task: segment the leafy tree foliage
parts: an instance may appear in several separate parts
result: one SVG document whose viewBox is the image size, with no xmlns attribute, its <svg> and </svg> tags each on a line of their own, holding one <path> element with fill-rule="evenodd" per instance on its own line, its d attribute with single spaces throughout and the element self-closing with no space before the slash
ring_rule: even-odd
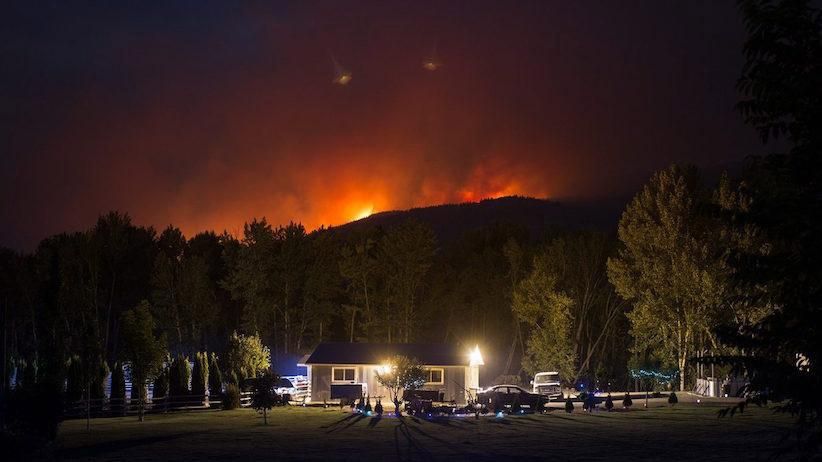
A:
<svg viewBox="0 0 822 462">
<path fill-rule="evenodd" d="M 531 374 L 543 371 L 558 371 L 565 380 L 574 376 L 576 356 L 571 338 L 572 321 L 570 311 L 573 301 L 564 293 L 557 289 L 557 276 L 552 272 L 547 255 L 538 255 L 534 260 L 533 270 L 520 284 L 514 295 L 513 304 L 513 311 L 531 330 L 527 343 L 526 355 L 523 361 L 524 369 Z"/>
<path fill-rule="evenodd" d="M 262 344 L 260 337 L 257 335 L 245 335 L 234 332 L 230 338 L 225 354 L 226 370 L 233 372 L 238 379 L 251 378 L 256 377 L 259 373 L 270 369 L 270 352 L 268 348 Z"/>
<path fill-rule="evenodd" d="M 632 303 L 633 309 L 628 313 L 635 342 L 634 350 L 639 352 L 650 350 L 662 359 L 676 365 L 680 372 L 680 390 L 686 389 L 686 368 L 689 357 L 705 344 L 716 345 L 714 329 L 720 322 L 722 313 L 720 309 L 727 286 L 729 273 L 725 258 L 726 249 L 717 245 L 717 226 L 703 211 L 711 196 L 702 186 L 695 169 L 675 165 L 654 175 L 649 183 L 631 202 L 620 220 L 618 235 L 624 246 L 617 256 L 608 260 L 608 276 L 621 296 Z"/>
<path fill-rule="evenodd" d="M 132 395 L 136 392 L 138 401 L 139 413 L 139 420 L 143 422 L 146 397 L 146 387 L 161 372 L 165 355 L 164 342 L 154 335 L 155 323 L 150 310 L 150 305 L 144 301 L 134 309 L 123 313 L 121 322 L 122 338 L 121 358 L 128 362 L 132 386 Z"/>
<path fill-rule="evenodd" d="M 429 227 L 417 222 L 408 221 L 388 231 L 380 243 L 380 250 L 384 263 L 383 267 L 387 280 L 395 290 L 396 305 L 399 312 L 396 318 L 399 337 L 406 343 L 412 340 L 414 334 L 419 290 L 426 274 L 432 264 L 432 260 L 436 249 L 436 241 L 433 232 Z"/>
<path fill-rule="evenodd" d="M 388 342 L 391 342 L 391 335 L 393 331 L 391 312 L 387 307 L 390 303 L 390 294 L 385 293 L 385 301 L 386 307 L 382 310 L 383 320 L 378 317 L 376 310 L 372 310 L 371 302 L 375 297 L 376 282 L 379 263 L 376 256 L 376 244 L 374 239 L 366 235 L 361 237 L 352 245 L 346 245 L 342 247 L 339 265 L 341 274 L 347 283 L 353 304 L 349 304 L 347 309 L 351 316 L 351 321 L 349 331 L 349 341 L 353 342 L 355 333 L 355 326 L 356 314 L 360 312 L 363 319 L 361 328 L 367 332 L 372 332 L 381 325 L 387 326 L 387 334 Z"/>
<path fill-rule="evenodd" d="M 569 308 L 569 321 L 571 325 L 570 341 L 573 346 L 576 360 L 574 372 L 564 378 L 573 384 L 581 376 L 610 380 L 620 377 L 624 371 L 627 358 L 626 352 L 629 346 L 625 332 L 626 328 L 625 305 L 608 280 L 606 272 L 606 260 L 615 253 L 616 244 L 612 238 L 602 233 L 591 232 L 563 233 L 552 239 L 541 253 L 541 261 L 556 278 L 557 289 L 568 296 L 572 302 Z M 605 376 L 595 377 L 603 372 Z"/>
<path fill-rule="evenodd" d="M 251 401 L 251 405 L 254 409 L 263 414 L 264 420 L 264 424 L 267 425 L 267 412 L 278 403 L 278 398 L 274 390 L 278 377 L 267 370 L 255 380 L 252 392 Z"/>
<path fill-rule="evenodd" d="M 718 359 L 734 365 L 735 373 L 746 376 L 750 380 L 751 401 L 761 405 L 771 399 L 783 401 L 778 409 L 798 416 L 798 430 L 809 454 L 813 454 L 822 438 L 822 404 L 816 391 L 822 388 L 822 375 L 818 366 L 822 353 L 819 331 L 822 320 L 822 278 L 819 261 L 822 251 L 822 164 L 822 11 L 816 3 L 804 0 L 743 0 L 739 2 L 748 35 L 744 48 L 746 63 L 737 85 L 743 99 L 737 105 L 746 122 L 758 131 L 764 143 L 781 136 L 784 143 L 771 145 L 772 155 L 752 158 L 739 186 L 751 198 L 745 207 L 725 207 L 726 219 L 738 227 L 752 227 L 759 232 L 765 245 L 735 248 L 731 260 L 734 271 L 733 283 L 736 302 L 744 306 L 773 307 L 761 319 L 739 325 L 727 324 L 719 328 L 720 340 L 736 347 L 735 355 Z"/>
<path fill-rule="evenodd" d="M 378 383 L 387 389 L 390 397 L 395 405 L 395 412 L 398 417 L 401 414 L 400 405 L 404 390 L 412 391 L 423 386 L 425 382 L 425 371 L 416 359 L 400 355 L 397 355 L 388 362 L 388 370 L 378 371 L 376 376 Z"/>
</svg>

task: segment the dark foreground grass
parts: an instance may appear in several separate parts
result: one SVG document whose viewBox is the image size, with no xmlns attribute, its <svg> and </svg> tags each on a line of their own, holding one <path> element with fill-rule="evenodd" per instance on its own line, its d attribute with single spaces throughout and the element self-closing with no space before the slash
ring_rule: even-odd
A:
<svg viewBox="0 0 822 462">
<path fill-rule="evenodd" d="M 93 420 L 90 432 L 85 431 L 85 421 L 70 421 L 62 423 L 56 456 L 66 460 L 158 460 L 181 461 L 224 460 L 509 460 L 526 458 L 568 460 L 773 460 L 778 448 L 790 444 L 781 440 L 793 425 L 788 418 L 765 409 L 753 409 L 731 418 L 717 418 L 718 408 L 686 404 L 675 408 L 660 407 L 622 412 L 585 414 L 578 412 L 571 415 L 556 409 L 545 415 L 526 415 L 496 419 L 492 417 L 423 420 L 411 417 L 382 419 L 350 414 L 336 409 L 302 408 L 281 408 L 273 410 L 265 427 L 260 415 L 251 410 L 200 412 L 148 416 L 141 424 L 135 417 Z M 788 453 L 784 459 L 796 458 Z"/>
</svg>

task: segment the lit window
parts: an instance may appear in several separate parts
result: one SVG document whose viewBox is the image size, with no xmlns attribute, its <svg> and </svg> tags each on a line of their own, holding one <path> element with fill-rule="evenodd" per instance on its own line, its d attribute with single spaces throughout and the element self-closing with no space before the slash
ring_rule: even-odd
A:
<svg viewBox="0 0 822 462">
<path fill-rule="evenodd" d="M 334 367 L 332 371 L 332 380 L 335 382 L 351 382 L 355 381 L 356 377 L 356 372 L 355 368 L 338 368 Z"/>
<path fill-rule="evenodd" d="M 439 368 L 432 368 L 426 370 L 426 378 L 425 380 L 426 384 L 443 384 L 444 382 L 443 378 L 444 374 L 443 369 Z"/>
</svg>

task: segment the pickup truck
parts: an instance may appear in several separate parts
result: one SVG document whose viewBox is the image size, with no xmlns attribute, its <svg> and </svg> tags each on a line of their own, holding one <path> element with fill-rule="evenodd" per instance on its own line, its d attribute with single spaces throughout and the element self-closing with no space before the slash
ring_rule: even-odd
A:
<svg viewBox="0 0 822 462">
<path fill-rule="evenodd" d="M 562 399 L 562 393 L 560 377 L 558 372 L 538 372 L 532 382 L 532 393 L 547 396 L 551 399 L 556 400 Z"/>
</svg>

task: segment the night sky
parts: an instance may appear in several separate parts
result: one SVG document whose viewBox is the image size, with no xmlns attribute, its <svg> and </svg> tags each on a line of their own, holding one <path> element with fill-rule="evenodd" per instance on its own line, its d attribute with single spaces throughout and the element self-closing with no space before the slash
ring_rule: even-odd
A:
<svg viewBox="0 0 822 462">
<path fill-rule="evenodd" d="M 631 195 L 652 171 L 677 160 L 713 167 L 736 161 L 758 150 L 755 133 L 744 126 L 733 107 L 737 98 L 734 85 L 742 66 L 743 27 L 733 0 L 679 1 L 418 1 L 240 2 L 195 0 L 171 2 L 3 2 L 0 21 L 0 245 L 29 250 L 47 234 L 88 228 L 100 213 L 114 209 L 130 213 L 136 223 L 162 228 L 172 222 L 189 235 L 204 229 L 238 231 L 250 218 L 264 216 L 277 225 L 299 220 L 311 229 L 323 224 L 340 224 L 369 212 L 516 194 L 557 199 L 601 200 Z M 353 76 L 348 85 L 334 85 L 334 59 Z M 433 55 L 442 66 L 426 71 L 422 61 Z"/>
</svg>

